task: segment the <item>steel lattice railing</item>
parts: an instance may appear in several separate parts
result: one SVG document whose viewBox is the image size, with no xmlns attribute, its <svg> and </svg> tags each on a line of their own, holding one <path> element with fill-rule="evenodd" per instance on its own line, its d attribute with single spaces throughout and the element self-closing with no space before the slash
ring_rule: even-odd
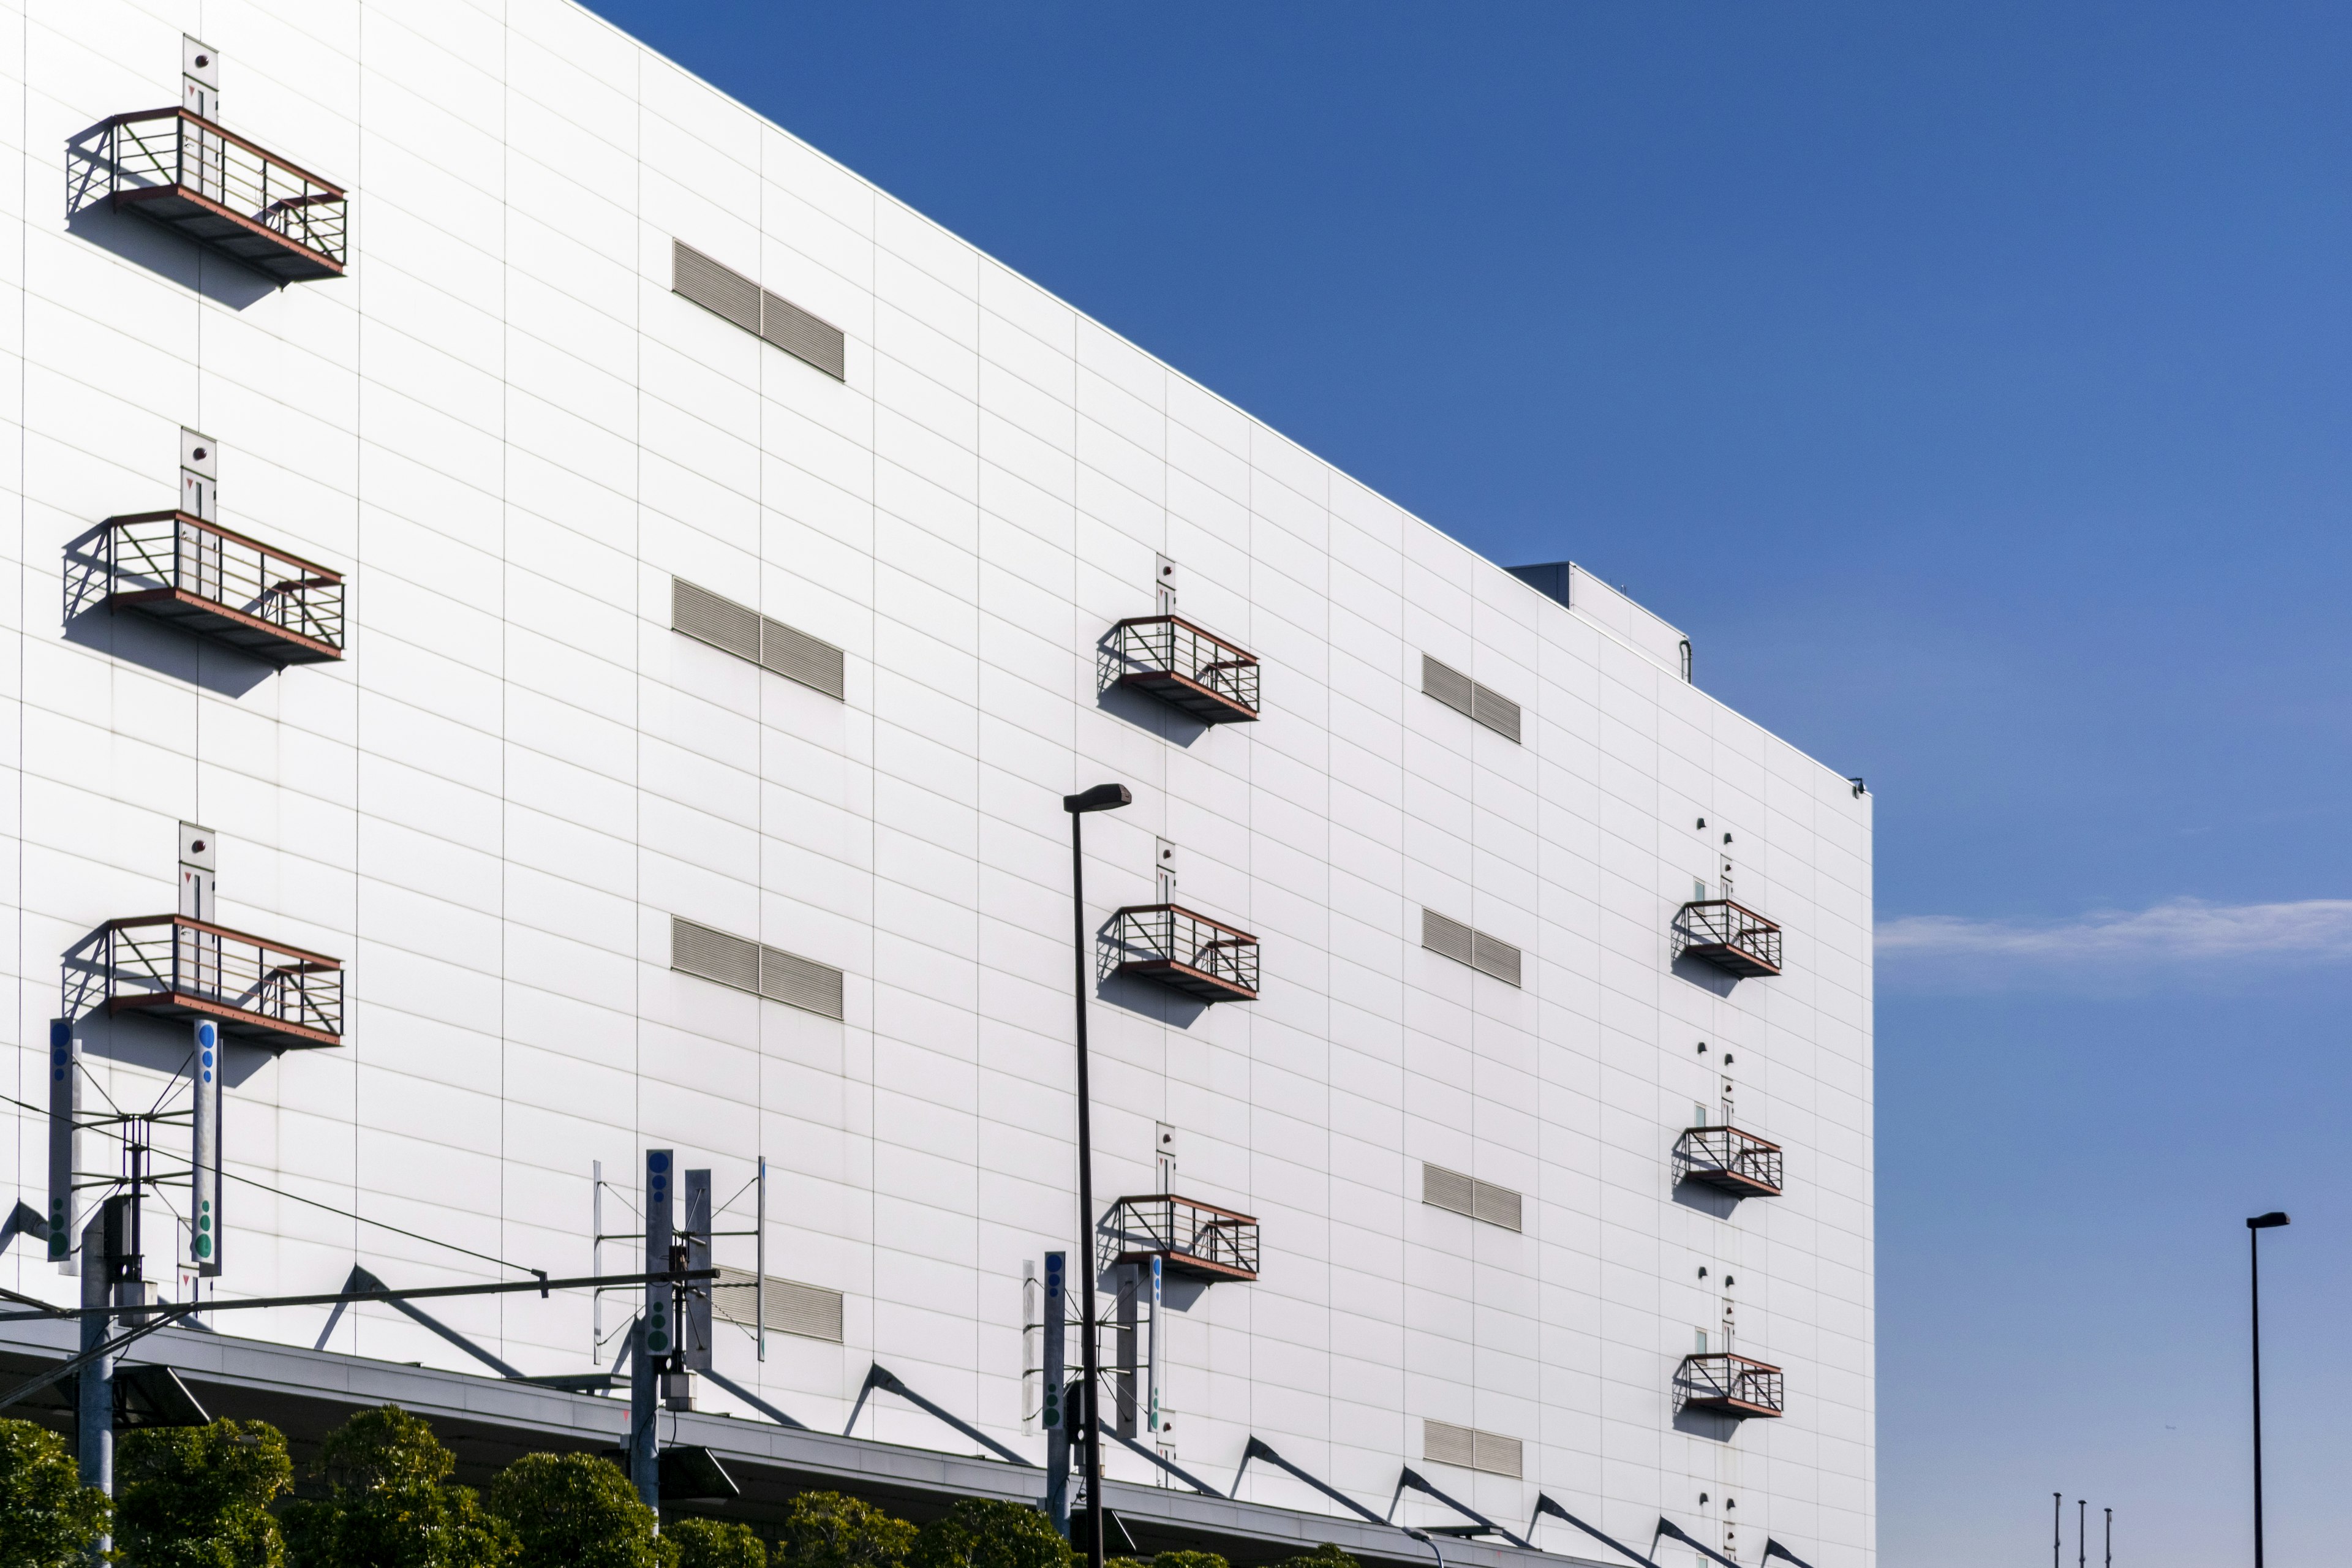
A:
<svg viewBox="0 0 2352 1568">
<path fill-rule="evenodd" d="M 102 550 L 110 594 L 131 594 L 155 589 L 174 589 L 338 650 L 343 644 L 344 590 L 341 574 L 178 510 L 110 518 L 105 526 Z"/>
<path fill-rule="evenodd" d="M 1778 973 L 1781 966 L 1781 930 L 1776 923 L 1730 900 L 1696 900 L 1683 905 L 1675 921 L 1675 932 L 1683 951 L 1696 950 L 1718 963 L 1727 956 L 1757 973 Z"/>
<path fill-rule="evenodd" d="M 1101 1266 L 1159 1256 L 1181 1271 L 1188 1265 L 1198 1266 L 1199 1272 L 1223 1278 L 1255 1277 L 1259 1268 L 1259 1225 L 1253 1216 L 1172 1194 L 1152 1194 L 1120 1198 L 1108 1215 L 1101 1237 Z"/>
<path fill-rule="evenodd" d="M 1781 1368 L 1731 1352 L 1694 1353 L 1684 1358 L 1677 1377 L 1677 1386 L 1685 1403 L 1742 1414 L 1780 1415 L 1785 1409 Z"/>
<path fill-rule="evenodd" d="M 1159 979 L 1188 988 L 1256 994 L 1259 982 L 1259 944 L 1253 935 L 1172 903 L 1123 908 L 1117 912 L 1102 963 L 1103 973 L 1125 972 L 1148 973 Z"/>
<path fill-rule="evenodd" d="M 1683 1133 L 1678 1152 L 1684 1174 L 1704 1180 L 1727 1178 L 1740 1186 L 1756 1186 L 1776 1194 L 1782 1190 L 1783 1155 L 1780 1145 L 1727 1125 L 1693 1127 Z"/>
<path fill-rule="evenodd" d="M 346 259 L 346 199 L 343 192 L 184 108 L 170 108 L 118 116 L 110 123 L 105 159 L 113 196 L 165 186 L 183 189 L 341 267 Z"/>
<path fill-rule="evenodd" d="M 1156 685 L 1173 676 L 1208 697 L 1253 717 L 1260 709 L 1260 661 L 1244 649 L 1181 617 L 1170 615 L 1126 619 L 1117 623 L 1110 652 L 1117 664 L 1118 679 L 1137 684 Z"/>
<path fill-rule="evenodd" d="M 142 1005 L 152 1000 L 189 998 L 257 1019 L 339 1037 L 342 1030 L 343 984 L 340 961 L 185 916 L 161 915 L 113 921 L 104 928 L 98 973 L 91 977 L 110 1006 Z"/>
</svg>

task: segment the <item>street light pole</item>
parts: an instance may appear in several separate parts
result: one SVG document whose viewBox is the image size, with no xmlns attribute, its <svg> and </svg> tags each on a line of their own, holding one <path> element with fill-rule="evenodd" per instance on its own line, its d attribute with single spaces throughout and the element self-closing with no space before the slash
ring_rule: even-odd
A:
<svg viewBox="0 0 2352 1568">
<path fill-rule="evenodd" d="M 1076 1122 L 1078 1177 L 1078 1249 L 1071 1260 L 1081 1338 L 1085 1437 L 1083 1463 L 1087 1495 L 1083 1544 L 1087 1568 L 1102 1568 L 1105 1561 L 1097 1345 L 1095 1214 L 1091 1173 L 1090 1100 L 1087 1026 L 1088 942 L 1083 889 L 1082 822 L 1085 814 L 1127 806 L 1133 798 L 1125 785 L 1107 783 L 1063 799 L 1072 822 Z"/>
<path fill-rule="evenodd" d="M 2254 1568 L 2263 1568 L 2264 1553 L 2263 1532 L 2261 1389 L 2259 1331 L 2259 1231 L 2285 1226 L 2291 1222 L 2284 1212 L 2273 1211 L 2245 1220 L 2249 1231 L 2253 1436 Z"/>
</svg>

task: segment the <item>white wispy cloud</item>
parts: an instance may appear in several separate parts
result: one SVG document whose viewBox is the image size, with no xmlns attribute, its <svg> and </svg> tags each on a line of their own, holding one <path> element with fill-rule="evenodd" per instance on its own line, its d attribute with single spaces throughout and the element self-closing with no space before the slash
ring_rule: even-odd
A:
<svg viewBox="0 0 2352 1568">
<path fill-rule="evenodd" d="M 2112 972 L 2119 963 L 2191 963 L 2208 972 L 2252 963 L 2323 963 L 2352 960 L 2352 899 L 2230 905 L 2180 898 L 2137 910 L 2098 910 L 2059 921 L 2011 921 L 1932 915 L 1903 916 L 1884 922 L 1875 931 L 1878 957 L 1901 977 L 1917 981 L 1942 973 L 1954 980 L 1979 983 L 2054 973 L 2064 969 Z"/>
</svg>

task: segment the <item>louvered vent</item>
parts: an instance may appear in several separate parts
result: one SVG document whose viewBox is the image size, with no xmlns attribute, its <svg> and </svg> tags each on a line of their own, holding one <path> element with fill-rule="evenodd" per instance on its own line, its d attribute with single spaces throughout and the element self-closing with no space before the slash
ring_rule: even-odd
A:
<svg viewBox="0 0 2352 1568">
<path fill-rule="evenodd" d="M 1424 1163 L 1423 1203 L 1467 1215 L 1473 1215 L 1474 1182 L 1469 1176 Z"/>
<path fill-rule="evenodd" d="M 1476 933 L 1468 926 L 1425 908 L 1423 912 L 1423 945 L 1427 949 L 1465 964 L 1474 963 Z"/>
<path fill-rule="evenodd" d="M 721 1266 L 712 1285 L 712 1312 L 719 1320 L 753 1328 L 762 1315 L 768 1330 L 835 1342 L 842 1342 L 844 1298 L 841 1292 L 770 1277 L 765 1282 L 764 1310 L 755 1312 L 755 1298 L 759 1293 L 759 1278 L 751 1271 Z"/>
<path fill-rule="evenodd" d="M 761 290 L 755 282 L 681 241 L 673 240 L 673 291 L 757 335 L 761 331 Z"/>
<path fill-rule="evenodd" d="M 1467 677 L 1431 657 L 1423 655 L 1423 692 L 1466 715 L 1473 715 L 1475 684 Z"/>
<path fill-rule="evenodd" d="M 845 662 L 843 649 L 694 584 L 673 578 L 673 628 L 747 659 L 840 700 L 845 697 Z"/>
<path fill-rule="evenodd" d="M 672 969 L 833 1018 L 844 1018 L 844 972 L 788 952 L 672 916 Z"/>
<path fill-rule="evenodd" d="M 1520 1439 L 1425 1419 L 1423 1458 L 1428 1462 L 1451 1465 L 1517 1479 L 1523 1474 L 1523 1447 Z"/>
<path fill-rule="evenodd" d="M 680 579 L 673 578 L 673 629 L 752 661 L 760 662 L 762 641 L 761 616 L 756 612 Z"/>
<path fill-rule="evenodd" d="M 760 660 L 767 668 L 839 700 L 845 697 L 845 660 L 842 649 L 772 618 L 761 616 Z"/>
<path fill-rule="evenodd" d="M 1483 686 L 1474 683 L 1473 718 L 1478 722 L 1516 743 L 1521 742 L 1521 710 L 1519 705 Z"/>
<path fill-rule="evenodd" d="M 1424 1419 L 1424 1461 L 1470 1468 L 1474 1458 L 1474 1430 L 1446 1423 Z"/>
<path fill-rule="evenodd" d="M 1423 912 L 1423 947 L 1478 970 L 1514 986 L 1522 985 L 1522 951 L 1517 947 L 1425 908 Z"/>
<path fill-rule="evenodd" d="M 1425 1163 L 1423 1166 L 1423 1203 L 1515 1231 L 1522 1230 L 1523 1196 L 1518 1192 Z"/>
<path fill-rule="evenodd" d="M 845 336 L 841 330 L 773 293 L 762 290 L 761 337 L 838 380 L 845 380 Z"/>
<path fill-rule="evenodd" d="M 758 993 L 772 1000 L 836 1019 L 844 1017 L 843 972 L 776 948 L 762 946 L 758 950 Z"/>
<path fill-rule="evenodd" d="M 1518 1192 L 1483 1181 L 1474 1181 L 1472 1186 L 1471 1215 L 1475 1219 L 1514 1231 L 1522 1231 L 1523 1196 Z"/>
<path fill-rule="evenodd" d="M 1516 743 L 1521 742 L 1522 710 L 1518 704 L 1426 654 L 1423 658 L 1423 692 Z"/>
<path fill-rule="evenodd" d="M 1482 972 L 1515 986 L 1521 985 L 1522 952 L 1517 947 L 1482 932 L 1474 932 L 1472 964 Z"/>
<path fill-rule="evenodd" d="M 746 991 L 758 992 L 761 956 L 758 944 L 676 916 L 672 920 L 672 969 Z"/>
</svg>

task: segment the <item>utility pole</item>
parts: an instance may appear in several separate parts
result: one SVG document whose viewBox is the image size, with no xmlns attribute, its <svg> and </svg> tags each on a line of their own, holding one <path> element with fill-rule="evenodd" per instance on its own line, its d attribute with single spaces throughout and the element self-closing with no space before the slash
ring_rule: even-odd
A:
<svg viewBox="0 0 2352 1568">
<path fill-rule="evenodd" d="M 1066 1255 L 1058 1251 L 1045 1253 L 1043 1313 L 1043 1382 L 1041 1419 L 1047 1437 L 1046 1511 L 1056 1531 L 1066 1539 L 1070 1531 L 1068 1489 L 1070 1468 L 1072 1413 L 1066 1396 Z"/>
<path fill-rule="evenodd" d="M 110 1499 L 113 1495 L 113 1355 L 99 1355 L 77 1375 L 78 1457 L 80 1484 L 100 1489 Z M 91 1216 L 82 1234 L 80 1268 L 81 1304 L 85 1310 L 110 1307 L 114 1259 L 108 1253 L 110 1205 L 102 1205 Z M 110 1337 L 111 1314 L 101 1311 L 89 1311 L 80 1319 L 80 1350 L 85 1355 L 96 1351 Z M 110 1535 L 99 1541 L 92 1562 L 104 1562 L 111 1549 Z"/>
<path fill-rule="evenodd" d="M 632 1333 L 631 1423 L 628 1458 L 629 1476 L 641 1501 L 658 1511 L 660 1499 L 657 1431 L 661 1375 L 677 1350 L 673 1289 L 668 1280 L 649 1280 L 645 1289 L 643 1310 Z M 667 1275 L 670 1270 L 674 1205 L 673 1150 L 646 1151 L 644 1271 L 649 1275 Z"/>
<path fill-rule="evenodd" d="M 2105 1547 L 2104 1568 L 2112 1568 L 2112 1530 L 2113 1510 L 2111 1506 L 2103 1510 L 2105 1516 Z"/>
<path fill-rule="evenodd" d="M 2086 1500 L 2078 1500 L 2078 1568 L 2085 1568 L 2086 1561 L 2084 1529 L 2086 1521 Z"/>
<path fill-rule="evenodd" d="M 2053 1491 L 2053 1568 L 2062 1568 L 2062 1522 L 2063 1493 Z"/>
</svg>

